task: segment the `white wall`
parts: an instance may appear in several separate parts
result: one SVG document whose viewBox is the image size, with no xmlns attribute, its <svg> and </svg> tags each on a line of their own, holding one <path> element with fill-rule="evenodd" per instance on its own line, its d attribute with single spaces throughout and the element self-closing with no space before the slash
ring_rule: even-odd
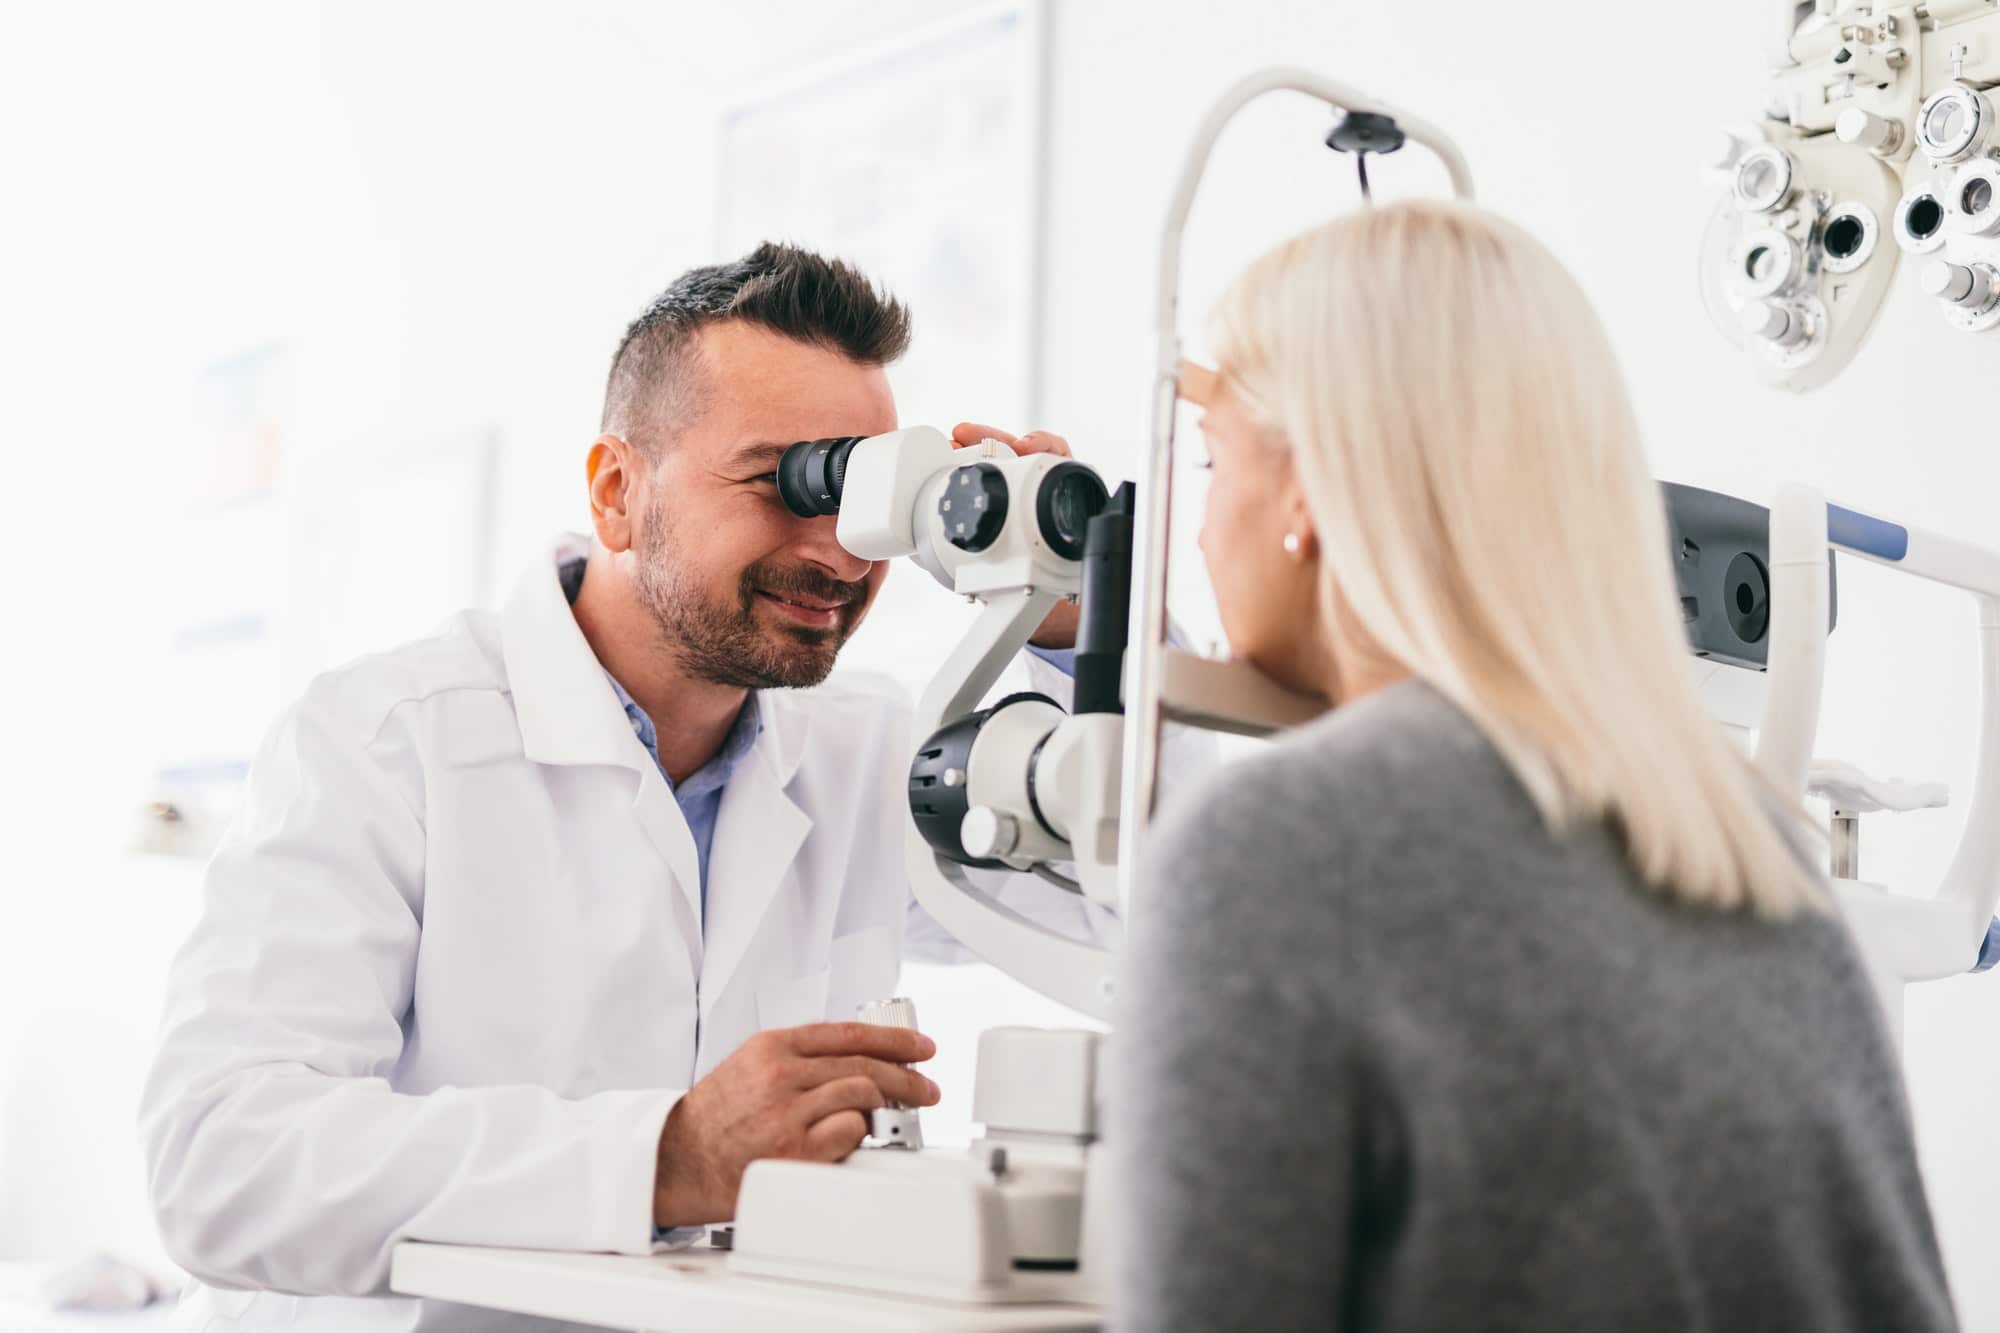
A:
<svg viewBox="0 0 2000 1333">
<path fill-rule="evenodd" d="M 498 547 L 510 570 L 550 528 L 579 521 L 578 475 L 606 359 L 624 321 L 677 270 L 710 257 L 713 106 L 733 89 L 964 7 L 945 3 L 666 5 L 371 2 L 285 9 L 242 4 L 171 17 L 140 6 L 81 5 L 22 21 L 0 58 L 0 114 L 25 128 L 0 263 L 10 302 L 0 343 L 10 473 L 1 478 L 19 644 L 5 667 L 9 764 L 4 845 L 25 861 L 0 875 L 0 1071 L 39 1014 L 93 1008 L 129 1035 L 149 1022 L 151 961 L 106 969 L 96 940 L 186 911 L 187 885 L 137 880 L 110 855 L 105 792 L 129 788 L 145 767 L 125 738 L 143 721 L 130 651 L 159 619 L 147 568 L 189 375 L 201 362 L 272 333 L 310 336 L 303 449 L 421 440 L 430 429 L 495 422 L 506 440 Z M 1742 4 L 1699 0 L 1666 11 L 1566 0 L 1524 8 L 1461 0 L 1432 4 L 1053 0 L 1043 420 L 1114 471 L 1131 469 L 1145 431 L 1151 287 L 1159 209 L 1187 130 L 1222 84 L 1264 62 L 1304 62 L 1422 111 L 1460 138 L 1488 202 L 1542 235 L 1583 277 L 1620 349 L 1661 475 L 1760 497 L 1780 478 L 1803 477 L 1888 514 L 1989 542 L 1985 495 L 2000 469 L 1963 390 L 1993 383 L 2000 346 L 1949 336 L 1904 282 L 1861 360 L 1831 387 L 1803 400 L 1761 390 L 1706 325 L 1693 284 L 1695 248 L 1713 193 L 1691 166 L 1705 131 L 1761 104 L 1758 41 Z M 1969 784 L 1974 680 L 1969 608 L 1847 561 L 1821 748 L 1879 770 Z M 1927 987 L 1910 1002 L 1909 1075 L 1934 1205 L 1968 1327 L 2000 1327 L 2000 1279 L 1984 1259 L 2000 1229 L 1991 1108 L 2000 1104 L 2000 978 Z M 1274 101 L 1225 138 L 1189 238 L 1189 316 L 1257 246 L 1353 200 L 1347 165 L 1319 146 L 1320 115 Z M 1866 831 L 1869 872 L 1920 888 L 1943 869 L 1958 815 L 1908 815 Z M 117 1186 L 27 1209 L 0 1193 L 0 1253 L 49 1252 L 81 1235 Z M 11 1127 L 56 1125 L 22 1082 L 0 1084 L 0 1159 Z M 72 1097 L 112 1105 L 131 1092 L 111 1057 Z M 1378 167 L 1385 192 L 1436 178 L 1415 158 Z"/>
</svg>

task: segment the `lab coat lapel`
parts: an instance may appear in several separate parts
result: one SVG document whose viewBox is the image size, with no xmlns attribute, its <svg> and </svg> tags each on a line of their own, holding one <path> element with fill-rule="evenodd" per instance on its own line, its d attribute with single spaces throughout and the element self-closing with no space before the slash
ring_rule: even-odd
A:
<svg viewBox="0 0 2000 1333">
<path fill-rule="evenodd" d="M 806 812 L 787 794 L 786 786 L 796 766 L 796 745 L 801 739 L 801 717 L 785 717 L 767 692 L 760 701 L 764 704 L 764 730 L 723 793 L 711 853 L 707 919 L 700 989 L 704 1014 L 720 999 L 751 949 L 776 896 L 791 879 L 794 860 L 813 824 Z"/>
<path fill-rule="evenodd" d="M 588 547 L 580 537 L 564 537 L 557 542 L 549 558 L 526 573 L 502 612 L 502 649 L 525 756 L 535 762 L 556 765 L 610 764 L 642 772 L 653 764 L 635 735 L 603 668 L 575 620 L 556 572 L 562 560 L 587 555 Z"/>
<path fill-rule="evenodd" d="M 698 976 L 705 951 L 698 857 L 688 823 L 658 766 L 653 764 L 641 773 L 633 808 L 634 815 L 675 878 L 688 913 L 685 921 L 691 967 Z"/>
<path fill-rule="evenodd" d="M 537 763 L 573 766 L 607 765 L 628 768 L 637 778 L 633 814 L 677 882 L 688 911 L 684 921 L 691 967 L 698 971 L 702 959 L 699 867 L 690 830 L 657 766 L 637 737 L 601 665 L 577 624 L 556 572 L 562 560 L 588 555 L 588 543 L 579 536 L 560 538 L 546 561 L 527 571 L 502 613 L 502 647 L 525 755 Z"/>
</svg>

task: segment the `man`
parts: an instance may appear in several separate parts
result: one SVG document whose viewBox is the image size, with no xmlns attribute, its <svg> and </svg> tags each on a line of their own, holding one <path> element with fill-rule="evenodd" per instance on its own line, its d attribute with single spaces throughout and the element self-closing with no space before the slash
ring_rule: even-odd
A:
<svg viewBox="0 0 2000 1333">
<path fill-rule="evenodd" d="M 871 1107 L 936 1102 L 936 1086 L 912 1068 L 933 1046 L 916 1033 L 825 1020 L 892 991 L 906 931 L 935 944 L 940 934 L 913 905 L 902 867 L 908 714 L 892 701 L 822 683 L 887 573 L 838 546 L 833 518 L 797 519 L 778 499 L 772 469 L 790 441 L 891 431 L 898 423 L 884 368 L 905 350 L 907 313 L 848 266 L 769 244 L 739 262 L 690 271 L 632 325 L 613 360 L 600 433 L 585 461 L 593 536 L 564 541 L 496 614 L 465 612 L 428 638 L 320 677 L 280 720 L 256 760 L 243 814 L 209 869 L 203 918 L 178 959 L 141 1117 L 155 1208 L 169 1251 L 203 1282 L 186 1303 L 190 1325 L 235 1314 L 251 1324 L 399 1330 L 492 1327 L 492 1314 L 383 1296 L 392 1246 L 405 1239 L 638 1253 L 729 1216 L 746 1163 L 766 1155 L 839 1160 L 861 1141 Z M 1025 909 L 1095 930 L 1079 901 L 1030 880 L 1008 887 Z M 1074 610 L 1060 608 L 1035 637 L 1052 650 L 1074 642 Z M 1056 436 L 1002 437 L 1021 451 L 1067 450 Z M 1038 685 L 1062 697 L 1062 674 L 1037 661 Z M 959 444 L 1000 433 L 967 424 Z"/>
</svg>

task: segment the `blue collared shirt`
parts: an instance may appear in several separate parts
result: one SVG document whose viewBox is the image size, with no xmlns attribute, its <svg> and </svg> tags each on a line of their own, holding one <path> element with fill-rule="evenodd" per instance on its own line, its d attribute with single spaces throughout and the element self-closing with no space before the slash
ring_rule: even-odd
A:
<svg viewBox="0 0 2000 1333">
<path fill-rule="evenodd" d="M 656 724 L 608 669 L 605 674 L 637 737 L 662 774 L 689 827 L 697 854 L 700 900 L 705 924 L 710 855 L 723 794 L 728 782 L 761 733 L 762 723 L 758 694 L 751 692 L 714 757 L 679 784 L 675 784 L 660 762 Z M 566 597 L 572 604 L 581 587 L 586 560 L 580 558 L 563 563 L 558 572 Z"/>
</svg>

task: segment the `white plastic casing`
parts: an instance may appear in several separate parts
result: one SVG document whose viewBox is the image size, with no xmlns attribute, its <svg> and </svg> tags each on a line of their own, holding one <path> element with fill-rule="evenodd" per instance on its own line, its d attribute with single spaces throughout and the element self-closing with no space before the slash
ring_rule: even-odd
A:
<svg viewBox="0 0 2000 1333">
<path fill-rule="evenodd" d="M 836 532 L 840 546 L 864 560 L 888 560 L 913 554 L 918 547 L 914 519 L 918 494 L 932 477 L 953 465 L 956 453 L 949 439 L 933 427 L 917 426 L 866 439 L 853 448 L 844 478 Z"/>
<path fill-rule="evenodd" d="M 1085 896 L 1107 907 L 1117 908 L 1117 873 L 1124 717 L 1118 713 L 1072 715 L 1062 720 L 1042 748 L 1035 772 L 1036 799 L 1053 827 L 1069 841 L 1068 855 Z"/>
<path fill-rule="evenodd" d="M 931 478 L 918 490 L 913 515 L 917 545 L 915 561 L 946 586 L 965 596 L 982 596 L 1028 588 L 1075 595 L 1081 587 L 1081 560 L 1061 556 L 1045 542 L 1036 514 L 1035 497 L 1044 475 L 1070 460 L 1051 454 L 1020 456 L 1004 444 L 988 441 L 955 451 L 946 467 Z M 998 468 L 1007 482 L 1008 506 L 1004 526 L 995 541 L 983 551 L 967 552 L 948 543 L 937 504 L 957 468 L 981 463 Z"/>
<path fill-rule="evenodd" d="M 1771 682 L 1757 743 L 1756 760 L 1783 793 L 1802 798 L 1817 724 L 1823 682 L 1831 586 L 1827 555 L 1827 517 L 1824 499 L 1807 487 L 1788 483 L 1780 487 L 1770 506 L 1769 541 L 1770 619 L 1767 668 Z"/>
<path fill-rule="evenodd" d="M 1706 710 L 1747 754 L 1766 707 L 1769 690 L 1768 676 L 1765 672 L 1690 655 L 1688 661 L 1696 688 Z"/>
<path fill-rule="evenodd" d="M 1010 1133 L 1067 1136 L 1084 1142 L 1097 1137 L 1097 1088 L 1101 1034 L 1082 1030 L 1053 1030 L 1022 1027 L 1001 1027 L 987 1030 L 980 1035 L 972 1118 L 986 1126 L 989 1137 Z"/>
<path fill-rule="evenodd" d="M 1002 859 L 1022 870 L 1039 861 L 1068 859 L 1069 847 L 1058 834 L 1065 832 L 1058 824 L 1054 832 L 1044 828 L 1030 799 L 1029 780 L 1035 770 L 1034 753 L 1067 716 L 1057 704 L 1039 701 L 1021 701 L 997 711 L 980 730 L 967 758 L 967 801 L 972 810 L 988 809 L 1013 819 L 1017 837 Z"/>
<path fill-rule="evenodd" d="M 999 1190 L 966 1159 L 929 1153 L 865 1152 L 839 1165 L 764 1158 L 748 1165 L 739 1191 L 731 1272 L 748 1275 L 900 1293 L 949 1302 L 978 1304 L 1007 1299 L 1013 1276 L 1005 1208 Z"/>
<path fill-rule="evenodd" d="M 991 440 L 960 449 L 933 427 L 911 427 L 861 441 L 850 453 L 835 534 L 843 548 L 862 559 L 885 560 L 909 556 L 943 585 L 969 597 L 1032 587 L 1072 596 L 1080 589 L 1080 561 L 1059 556 L 1042 537 L 1033 502 L 1043 476 L 1068 459 L 1046 454 L 1019 457 L 1010 446 Z M 936 506 L 955 470 L 981 462 L 999 468 L 1007 480 L 1008 512 L 1001 534 L 986 550 L 966 552 L 948 543 Z"/>
</svg>

